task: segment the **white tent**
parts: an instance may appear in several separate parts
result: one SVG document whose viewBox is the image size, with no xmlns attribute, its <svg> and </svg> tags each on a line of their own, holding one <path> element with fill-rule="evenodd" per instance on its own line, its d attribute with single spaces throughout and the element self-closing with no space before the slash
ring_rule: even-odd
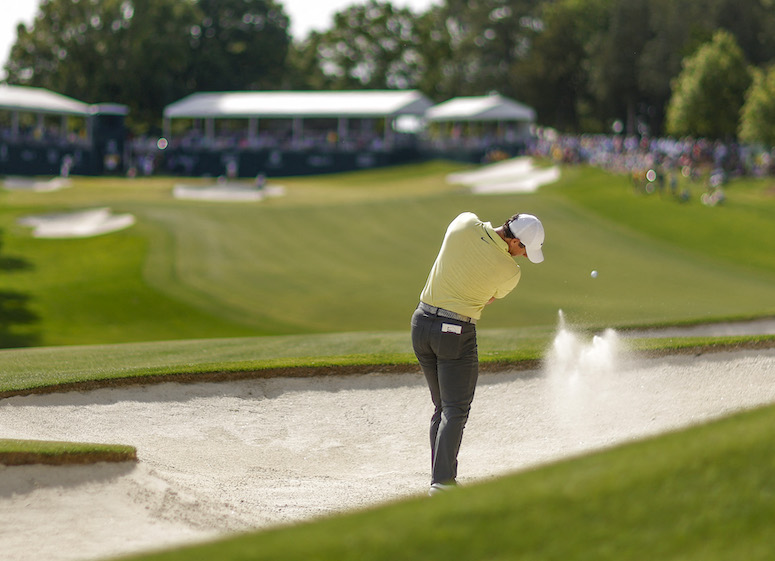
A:
<svg viewBox="0 0 775 561">
<path fill-rule="evenodd" d="M 521 103 L 497 94 L 474 97 L 460 97 L 452 99 L 432 107 L 426 113 L 426 119 L 431 122 L 499 121 L 510 121 L 535 122 L 536 112 L 531 108 Z"/>
<path fill-rule="evenodd" d="M 487 96 L 465 97 L 458 97 L 429 108 L 425 115 L 427 127 L 425 133 L 425 144 L 433 150 L 444 152 L 460 149 L 474 153 L 491 150 L 495 145 L 500 150 L 506 149 L 513 152 L 518 149 L 530 135 L 530 127 L 535 122 L 536 114 L 533 108 L 495 93 Z"/>
<path fill-rule="evenodd" d="M 360 91 L 253 91 L 192 94 L 167 106 L 164 111 L 165 118 L 278 118 L 355 117 L 393 117 L 407 114 L 421 116 L 432 104 L 424 95 L 414 90 L 368 90 Z"/>
<path fill-rule="evenodd" d="M 58 93 L 42 88 L 8 85 L 0 85 L 0 111 L 7 111 L 10 115 L 10 127 L 9 131 L 11 139 L 18 139 L 20 131 L 20 113 L 37 115 L 37 129 L 43 129 L 44 119 L 54 116 L 62 118 L 61 129 L 66 131 L 68 118 L 73 117 L 83 118 L 88 139 L 92 137 L 92 125 L 90 117 L 100 114 L 119 115 L 128 115 L 128 106 L 119 104 L 88 104 Z"/>
<path fill-rule="evenodd" d="M 216 137 L 215 124 L 218 120 L 245 120 L 246 137 L 250 143 L 256 142 L 259 132 L 259 120 L 285 120 L 291 122 L 290 128 L 295 144 L 306 135 L 304 120 L 323 119 L 334 121 L 331 127 L 340 139 L 345 139 L 349 136 L 350 122 L 356 120 L 376 122 L 384 120 L 384 144 L 391 145 L 395 132 L 411 132 L 412 123 L 407 124 L 406 119 L 419 120 L 433 104 L 428 98 L 416 90 L 364 90 L 360 91 L 245 91 L 198 93 L 190 95 L 167 106 L 164 111 L 164 135 L 169 138 L 173 119 L 187 119 L 204 122 L 203 137 L 210 142 Z"/>
<path fill-rule="evenodd" d="M 60 94 L 40 88 L 6 85 L 0 85 L 0 109 L 49 114 L 87 116 L 91 114 L 90 105 Z"/>
</svg>

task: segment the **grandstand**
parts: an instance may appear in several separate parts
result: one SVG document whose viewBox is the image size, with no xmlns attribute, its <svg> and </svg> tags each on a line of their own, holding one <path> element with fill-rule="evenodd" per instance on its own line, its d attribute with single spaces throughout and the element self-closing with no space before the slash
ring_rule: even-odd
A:
<svg viewBox="0 0 775 561">
<path fill-rule="evenodd" d="M 531 126 L 535 123 L 536 113 L 532 108 L 498 94 L 494 93 L 486 96 L 462 97 L 454 98 L 430 108 L 425 114 L 426 124 L 424 131 L 423 149 L 427 157 L 441 157 L 476 162 L 501 159 L 514 156 L 523 152 L 531 136 Z"/>
<path fill-rule="evenodd" d="M 169 141 L 166 160 L 169 171 L 186 175 L 305 175 L 375 167 L 415 160 L 420 157 L 416 135 L 420 120 L 433 103 L 416 90 L 364 91 L 274 91 L 199 93 L 191 95 L 166 107 L 164 112 L 165 136 Z"/>
<path fill-rule="evenodd" d="M 0 85 L 0 175 L 66 175 L 73 174 L 91 175 L 122 171 L 124 167 L 124 144 L 126 136 L 124 120 L 129 108 L 118 104 L 89 104 L 40 88 Z"/>
<path fill-rule="evenodd" d="M 0 86 L 0 175 L 143 174 L 163 173 L 190 176 L 256 177 L 317 174 L 370 168 L 440 157 L 477 162 L 518 155 L 523 151 L 536 115 L 531 108 L 497 94 L 453 99 L 437 105 L 417 90 L 313 91 L 256 91 L 195 93 L 170 104 L 163 111 L 163 136 L 128 138 L 124 123 L 127 106 L 112 104 L 90 105 L 47 90 L 14 86 Z"/>
</svg>

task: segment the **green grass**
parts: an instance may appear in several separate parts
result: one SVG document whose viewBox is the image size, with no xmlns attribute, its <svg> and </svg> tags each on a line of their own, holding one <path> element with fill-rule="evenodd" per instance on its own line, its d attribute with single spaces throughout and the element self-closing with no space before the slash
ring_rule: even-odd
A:
<svg viewBox="0 0 775 561">
<path fill-rule="evenodd" d="M 621 224 L 646 235 L 658 242 L 681 248 L 686 252 L 718 259 L 722 263 L 741 265 L 752 270 L 775 272 L 775 254 L 769 241 L 775 238 L 775 194 L 772 188 L 775 183 L 771 178 L 735 180 L 724 190 L 728 198 L 727 203 L 714 207 L 708 207 L 701 204 L 699 199 L 705 188 L 703 183 L 686 183 L 692 192 L 692 200 L 687 204 L 679 203 L 669 196 L 634 194 L 626 178 L 606 175 L 601 172 L 578 168 L 565 171 L 568 182 L 562 186 L 549 186 L 546 191 L 561 191 L 563 197 L 592 212 L 601 219 Z"/>
<path fill-rule="evenodd" d="M 775 452 L 771 444 L 771 428 L 775 422 L 775 407 L 768 407 L 695 428 L 530 470 L 428 499 L 419 498 L 356 513 L 171 551 L 127 558 L 148 561 L 208 560 L 235 561 L 283 560 L 354 561 L 453 559 L 460 561 L 503 560 L 579 561 L 588 559 L 617 561 L 662 560 L 702 561 L 765 560 L 772 556 L 771 522 L 775 514 Z"/>
<path fill-rule="evenodd" d="M 277 370 L 320 368 L 331 366 L 375 368 L 398 364 L 410 372 L 417 368 L 407 332 L 360 332 L 352 333 L 193 340 L 0 350 L 0 397 L 63 385 L 91 382 L 107 383 L 133 377 L 192 375 L 231 372 L 268 371 L 266 375 L 276 375 Z M 480 335 L 480 357 L 483 362 L 515 362 L 540 359 L 551 340 L 551 333 L 532 330 L 485 330 Z"/>
<path fill-rule="evenodd" d="M 1 271 L 5 288 L 26 294 L 40 321 L 15 328 L 20 344 L 47 346 L 352 332 L 404 332 L 448 222 L 461 211 L 471 210 L 498 225 L 516 210 L 528 210 L 542 217 L 547 229 L 546 260 L 541 266 L 523 262 L 524 276 L 514 295 L 488 308 L 482 326 L 486 329 L 552 329 L 560 308 L 578 325 L 620 327 L 775 315 L 775 254 L 766 244 L 774 232 L 775 201 L 766 180 L 735 181 L 723 207 L 707 208 L 694 199 L 688 204 L 634 194 L 626 179 L 587 167 L 564 169 L 561 181 L 534 194 L 475 196 L 445 182 L 446 174 L 461 167 L 444 161 L 324 177 L 282 179 L 288 195 L 256 203 L 211 203 L 174 200 L 171 194 L 174 178 L 142 179 L 77 178 L 71 188 L 51 193 L 0 192 L 0 227 L 4 232 L 3 255 L 26 262 L 27 267 Z M 75 240 L 36 240 L 15 220 L 30 214 L 101 206 L 135 214 L 139 223 L 127 230 L 98 238 Z M 601 273 L 595 281 L 588 275 L 593 268 Z"/>
<path fill-rule="evenodd" d="M 116 462 L 137 461 L 137 456 L 135 447 L 121 445 L 82 443 L 51 441 L 37 441 L 0 439 L 0 465 L 15 466 L 33 464 L 51 464 L 55 465 L 78 464 L 84 464 L 102 462 Z"/>
<path fill-rule="evenodd" d="M 162 377 L 191 380 L 251 376 L 314 375 L 316 371 L 361 372 L 394 369 L 410 372 L 418 369 L 407 332 L 356 332 L 351 333 L 192 340 L 0 350 L 0 398 L 36 392 L 46 392 L 59 387 L 92 387 L 145 382 Z M 533 366 L 543 358 L 553 339 L 554 330 L 512 329 L 508 330 L 480 330 L 479 335 L 479 356 L 483 368 L 508 364 L 512 367 Z M 775 346 L 775 336 L 747 336 L 638 340 L 625 343 L 633 351 L 671 353 L 700 349 L 708 350 Z"/>
<path fill-rule="evenodd" d="M 306 375 L 320 371 L 371 371 L 387 367 L 417 369 L 408 338 L 408 321 L 447 224 L 460 211 L 470 210 L 497 224 L 519 209 L 540 215 L 547 228 L 546 262 L 537 267 L 525 262 L 522 282 L 513 295 L 488 309 L 479 329 L 482 364 L 531 364 L 543 358 L 554 334 L 558 308 L 579 330 L 684 323 L 775 315 L 774 199 L 769 180 L 735 181 L 724 206 L 707 209 L 694 197 L 688 204 L 633 193 L 627 179 L 586 167 L 564 169 L 561 182 L 530 195 L 473 196 L 443 180 L 460 165 L 436 162 L 368 172 L 282 180 L 288 196 L 255 204 L 223 204 L 177 201 L 170 197 L 174 179 L 77 178 L 72 188 L 52 193 L 0 192 L 0 228 L 4 233 L 0 267 L 4 289 L 28 294 L 40 321 L 5 333 L 2 345 L 14 341 L 38 347 L 0 350 L 0 397 L 78 387 L 224 375 Z M 697 428 L 520 473 L 429 500 L 419 498 L 361 512 L 141 558 L 146 559 L 321 559 L 404 559 L 647 560 L 656 559 L 705 560 L 770 559 L 773 544 L 769 536 L 774 507 L 772 432 L 775 408 L 769 407 Z M 20 216 L 99 206 L 136 214 L 138 225 L 118 233 L 85 240 L 37 240 L 15 222 Z M 0 440 L 0 457 L 59 463 L 114 454 L 132 460 L 134 448 L 121 446 Z M 680 352 L 698 348 L 772 346 L 775 336 L 634 341 L 633 348 L 648 352 Z"/>
</svg>

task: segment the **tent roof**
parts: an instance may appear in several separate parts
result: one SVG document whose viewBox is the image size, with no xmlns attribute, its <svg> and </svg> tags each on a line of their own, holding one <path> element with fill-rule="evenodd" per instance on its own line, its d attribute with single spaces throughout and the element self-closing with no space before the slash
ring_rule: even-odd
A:
<svg viewBox="0 0 775 561">
<path fill-rule="evenodd" d="M 168 118 L 204 118 L 209 117 L 236 118 L 262 117 L 267 118 L 318 117 L 382 117 L 402 115 L 423 115 L 433 103 L 417 90 L 366 90 L 360 91 L 256 91 L 200 93 L 190 95 L 167 106 L 163 115 Z"/>
<path fill-rule="evenodd" d="M 497 94 L 487 96 L 471 97 L 458 97 L 434 106 L 427 111 L 426 118 L 430 121 L 438 122 L 443 121 L 491 121 L 500 120 L 527 121 L 531 122 L 535 120 L 536 115 L 533 109 L 523 104 Z"/>
<path fill-rule="evenodd" d="M 39 113 L 48 113 L 86 116 L 91 114 L 90 105 L 60 94 L 40 88 L 6 85 L 0 85 L 0 109 L 28 111 Z"/>
<path fill-rule="evenodd" d="M 52 114 L 86 116 L 97 114 L 128 115 L 128 106 L 121 104 L 107 103 L 91 105 L 57 93 L 41 88 L 7 85 L 0 84 L 0 109 Z"/>
</svg>

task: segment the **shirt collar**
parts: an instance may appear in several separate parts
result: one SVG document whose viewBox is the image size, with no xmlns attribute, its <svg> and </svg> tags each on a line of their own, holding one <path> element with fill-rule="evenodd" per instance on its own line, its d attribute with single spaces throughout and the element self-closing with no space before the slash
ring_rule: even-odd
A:
<svg viewBox="0 0 775 561">
<path fill-rule="evenodd" d="M 509 247 L 508 245 L 495 230 L 492 226 L 490 222 L 483 222 L 483 229 L 487 236 L 493 244 L 504 252 L 510 255 L 509 252 Z"/>
</svg>

